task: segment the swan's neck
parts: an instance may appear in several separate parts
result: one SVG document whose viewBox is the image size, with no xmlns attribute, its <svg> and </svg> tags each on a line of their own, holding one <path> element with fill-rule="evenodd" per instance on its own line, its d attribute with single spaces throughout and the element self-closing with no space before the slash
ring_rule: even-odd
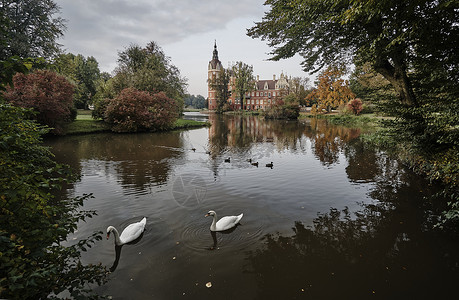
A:
<svg viewBox="0 0 459 300">
<path fill-rule="evenodd" d="M 119 246 L 122 245 L 122 242 L 121 242 L 119 234 L 116 228 L 114 227 L 112 227 L 111 230 L 113 232 L 115 240 L 115 244 Z"/>
<path fill-rule="evenodd" d="M 215 231 L 216 231 L 216 228 L 217 216 L 215 213 L 213 216 L 213 220 L 211 225 L 210 230 Z"/>
</svg>

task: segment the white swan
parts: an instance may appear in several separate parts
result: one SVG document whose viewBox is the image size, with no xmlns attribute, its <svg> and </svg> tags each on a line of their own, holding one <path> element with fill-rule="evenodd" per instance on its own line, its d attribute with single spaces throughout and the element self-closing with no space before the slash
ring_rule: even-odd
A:
<svg viewBox="0 0 459 300">
<path fill-rule="evenodd" d="M 140 222 L 134 223 L 131 224 L 126 227 L 120 235 L 119 234 L 116 228 L 112 226 L 108 226 L 107 231 L 107 239 L 109 239 L 110 234 L 113 230 L 115 238 L 115 245 L 120 246 L 133 241 L 139 237 L 142 233 L 144 230 L 146 223 L 146 218 L 144 217 Z"/>
<path fill-rule="evenodd" d="M 224 231 L 232 228 L 237 225 L 242 218 L 243 217 L 243 213 L 237 216 L 226 216 L 222 217 L 217 223 L 217 215 L 215 211 L 209 211 L 205 216 L 205 217 L 209 216 L 213 216 L 213 220 L 211 225 L 210 228 L 211 231 Z"/>
</svg>

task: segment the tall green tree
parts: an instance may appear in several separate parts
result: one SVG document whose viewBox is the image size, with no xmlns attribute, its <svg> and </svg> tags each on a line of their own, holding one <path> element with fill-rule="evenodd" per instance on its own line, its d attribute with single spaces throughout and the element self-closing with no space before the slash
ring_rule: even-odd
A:
<svg viewBox="0 0 459 300">
<path fill-rule="evenodd" d="M 180 108 L 183 108 L 185 94 L 187 85 L 185 78 L 181 77 L 179 69 L 171 63 L 170 58 L 166 56 L 161 47 L 153 41 L 145 47 L 141 47 L 137 45 L 132 45 L 123 51 L 119 52 L 118 65 L 115 71 L 115 75 L 113 79 L 113 85 L 118 94 L 124 89 L 128 87 L 133 87 L 142 91 L 147 91 L 153 94 L 160 92 L 164 92 L 168 97 L 174 99 Z"/>
<path fill-rule="evenodd" d="M 220 114 L 223 113 L 224 107 L 228 100 L 230 96 L 229 85 L 231 78 L 231 71 L 226 69 L 222 68 L 215 77 L 212 78 L 209 83 L 211 87 L 216 93 L 216 98 L 217 104 L 216 109 L 216 113 Z"/>
<path fill-rule="evenodd" d="M 232 73 L 233 80 L 232 85 L 235 92 L 240 101 L 240 105 L 241 109 L 244 109 L 245 95 L 248 92 L 253 90 L 254 88 L 253 67 L 246 64 L 240 61 L 234 64 L 231 69 Z"/>
<path fill-rule="evenodd" d="M 413 88 L 412 67 L 423 57 L 428 57 L 437 64 L 425 65 L 428 69 L 438 68 L 448 74 L 457 73 L 450 68 L 457 68 L 458 56 L 456 43 L 459 37 L 459 29 L 457 25 L 457 2 L 450 0 L 418 0 L 402 1 L 384 0 L 380 1 L 362 0 L 325 0 L 317 1 L 295 0 L 268 0 L 265 4 L 270 6 L 262 20 L 248 30 L 248 35 L 254 38 L 260 38 L 268 41 L 270 46 L 274 47 L 272 60 L 277 60 L 290 57 L 298 53 L 304 58 L 302 65 L 305 71 L 317 70 L 336 61 L 350 61 L 354 58 L 357 63 L 369 62 L 373 69 L 385 77 L 395 89 L 401 102 L 409 106 L 418 106 L 419 102 Z"/>
<path fill-rule="evenodd" d="M 101 75 L 99 69 L 97 60 L 93 56 L 85 57 L 81 54 L 75 55 L 70 53 L 61 54 L 54 59 L 50 67 L 52 69 L 68 78 L 75 86 L 75 92 L 74 97 L 76 108 L 86 108 L 93 102 L 93 98 L 97 91 L 97 86 Z"/>
<path fill-rule="evenodd" d="M 5 60 L 9 57 L 14 56 L 25 57 L 39 57 L 50 58 L 56 55 L 59 51 L 59 44 L 55 41 L 64 34 L 65 27 L 65 20 L 58 16 L 60 8 L 53 0 L 24 0 L 20 1 L 8 0 L 2 0 L 0 3 L 1 28 L 0 33 L 0 60 Z"/>
</svg>

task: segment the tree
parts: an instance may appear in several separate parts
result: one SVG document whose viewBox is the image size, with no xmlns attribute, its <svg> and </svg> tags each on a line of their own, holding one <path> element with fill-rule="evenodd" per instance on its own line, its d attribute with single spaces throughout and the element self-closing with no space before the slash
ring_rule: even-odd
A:
<svg viewBox="0 0 459 300">
<path fill-rule="evenodd" d="M 362 111 L 363 109 L 363 105 L 361 100 L 357 98 L 352 100 L 347 104 L 348 109 L 355 115 L 359 115 Z"/>
<path fill-rule="evenodd" d="M 211 79 L 209 83 L 212 89 L 216 91 L 216 96 L 217 106 L 216 113 L 220 114 L 223 113 L 223 109 L 228 100 L 230 96 L 229 85 L 231 78 L 231 71 L 226 69 L 222 68 L 216 76 Z"/>
<path fill-rule="evenodd" d="M 295 100 L 298 104 L 302 105 L 306 105 L 306 98 L 309 93 L 310 93 L 309 86 L 309 78 L 294 77 L 289 80 L 289 95 L 295 96 Z"/>
<path fill-rule="evenodd" d="M 232 77 L 234 78 L 232 83 L 234 91 L 239 99 L 240 101 L 240 105 L 241 109 L 244 109 L 244 102 L 246 93 L 253 90 L 254 86 L 253 71 L 253 67 L 239 61 L 235 63 L 232 67 Z"/>
<path fill-rule="evenodd" d="M 355 96 L 351 90 L 350 90 L 348 81 L 341 78 L 342 75 L 344 75 L 344 70 L 335 66 L 331 66 L 324 70 L 318 77 L 318 84 L 317 89 L 313 90 L 308 96 L 309 99 L 317 99 L 317 106 L 314 111 L 320 112 L 324 109 L 328 112 L 342 105 L 355 98 Z"/>
<path fill-rule="evenodd" d="M 35 118 L 42 124 L 54 128 L 50 131 L 56 134 L 63 133 L 65 124 L 73 120 L 76 115 L 73 109 L 73 86 L 65 77 L 61 76 L 50 70 L 38 70 L 27 75 L 20 73 L 16 74 L 13 79 L 14 88 L 9 87 L 4 94 L 5 99 L 17 106 L 28 108 L 32 108 L 38 112 Z"/>
<path fill-rule="evenodd" d="M 184 100 L 185 106 L 189 106 L 193 107 L 197 109 L 202 109 L 206 107 L 206 99 L 201 95 L 196 95 L 198 96 L 192 95 L 186 95 L 186 96 Z"/>
<path fill-rule="evenodd" d="M 4 42 L 0 44 L 0 60 L 5 60 L 9 57 L 13 56 L 24 57 L 38 57 L 51 58 L 59 52 L 59 46 L 55 40 L 62 36 L 65 29 L 65 20 L 57 16 L 60 11 L 59 7 L 53 0 L 27 0 L 21 1 L 3 0 L 0 5 L 0 14 L 4 20 L 1 22 L 3 27 L 0 31 L 0 40 Z"/>
<path fill-rule="evenodd" d="M 68 78 L 71 82 L 75 84 L 75 91 L 74 95 L 76 108 L 85 109 L 93 102 L 93 98 L 97 91 L 97 86 L 100 75 L 101 76 L 97 60 L 92 56 L 85 58 L 82 54 L 75 55 L 71 53 L 66 54 L 61 54 L 55 59 L 50 67 L 51 69 Z"/>
<path fill-rule="evenodd" d="M 457 7 L 452 0 L 396 1 L 372 1 L 368 0 L 360 1 L 348 0 L 330 1 L 326 0 L 316 1 L 272 0 L 265 3 L 271 7 L 260 22 L 248 30 L 248 36 L 269 41 L 269 45 L 276 48 L 272 51 L 273 60 L 291 57 L 298 52 L 304 59 L 302 65 L 306 71 L 317 70 L 328 64 L 338 61 L 349 61 L 353 59 L 358 65 L 368 61 L 374 70 L 381 74 L 392 84 L 402 104 L 415 107 L 420 104 L 413 90 L 413 78 L 410 73 L 416 62 L 421 61 L 424 57 L 435 62 L 435 64 L 425 65 L 428 69 L 438 68 L 448 74 L 457 74 L 458 60 L 457 47 L 454 46 L 458 39 L 459 31 L 457 24 Z"/>
<path fill-rule="evenodd" d="M 186 79 L 181 77 L 179 69 L 171 63 L 170 58 L 166 56 L 160 46 L 152 41 L 144 48 L 137 45 L 132 45 L 123 51 L 119 52 L 118 65 L 115 71 L 115 75 L 113 79 L 113 86 L 117 94 L 127 87 L 132 87 L 139 90 L 149 92 L 153 94 L 160 92 L 164 92 L 169 98 L 174 99 L 177 103 L 177 107 L 181 110 L 183 106 L 186 87 Z"/>
<path fill-rule="evenodd" d="M 396 98 L 395 92 L 389 81 L 388 81 L 380 74 L 372 70 L 370 65 L 371 64 L 367 63 L 363 65 L 356 66 L 352 73 L 350 77 L 350 87 L 356 96 L 357 97 L 362 99 L 366 102 L 386 102 Z"/>
<path fill-rule="evenodd" d="M 165 93 L 161 92 L 156 94 L 150 95 L 150 93 L 138 90 L 134 88 L 126 88 L 114 99 L 109 102 L 105 112 L 105 121 L 112 125 L 112 131 L 119 132 L 134 132 L 145 131 L 162 130 L 171 127 L 178 117 L 178 109 L 174 100 L 167 97 Z"/>
<path fill-rule="evenodd" d="M 88 284 L 101 284 L 107 281 L 107 270 L 101 265 L 83 265 L 80 260 L 81 252 L 86 250 L 95 242 L 102 239 L 100 231 L 67 248 L 60 243 L 66 241 L 68 235 L 76 230 L 78 222 L 93 216 L 96 212 L 80 210 L 84 200 L 91 196 L 86 196 L 67 199 L 60 199 L 55 197 L 62 185 L 75 179 L 67 167 L 57 164 L 48 148 L 42 145 L 41 135 L 47 130 L 32 120 L 33 111 L 0 103 L 0 204 L 2 211 L 0 215 L 0 292 L 1 298 L 14 299 L 47 299 L 67 290 L 72 298 L 85 299 Z"/>
</svg>

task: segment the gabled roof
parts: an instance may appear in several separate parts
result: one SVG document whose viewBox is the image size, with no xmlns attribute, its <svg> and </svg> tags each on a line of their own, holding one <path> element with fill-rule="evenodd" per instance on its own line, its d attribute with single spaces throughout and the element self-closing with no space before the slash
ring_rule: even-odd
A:
<svg viewBox="0 0 459 300">
<path fill-rule="evenodd" d="M 267 82 L 268 86 L 268 89 L 273 90 L 275 89 L 275 87 L 277 80 L 260 80 L 256 82 L 257 86 L 257 90 L 263 90 L 265 89 L 265 85 Z"/>
</svg>

